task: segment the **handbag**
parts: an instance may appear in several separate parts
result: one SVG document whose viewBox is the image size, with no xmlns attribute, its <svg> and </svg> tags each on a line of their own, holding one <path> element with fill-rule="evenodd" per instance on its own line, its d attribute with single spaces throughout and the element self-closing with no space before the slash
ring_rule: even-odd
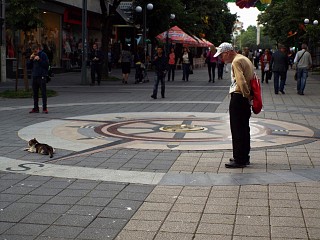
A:
<svg viewBox="0 0 320 240">
<path fill-rule="evenodd" d="M 205 62 L 207 65 L 210 61 L 210 57 L 208 57 L 210 56 L 206 57 Z"/>
</svg>

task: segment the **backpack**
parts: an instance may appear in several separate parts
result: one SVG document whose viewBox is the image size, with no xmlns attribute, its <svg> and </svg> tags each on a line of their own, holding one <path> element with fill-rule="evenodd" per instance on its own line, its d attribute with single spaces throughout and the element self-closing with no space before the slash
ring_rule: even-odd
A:
<svg viewBox="0 0 320 240">
<path fill-rule="evenodd" d="M 252 80 L 251 78 L 250 84 L 251 86 L 252 105 L 252 110 L 254 114 L 258 114 L 261 112 L 263 104 L 262 101 L 262 96 L 260 80 L 257 76 L 255 72 Z"/>
</svg>

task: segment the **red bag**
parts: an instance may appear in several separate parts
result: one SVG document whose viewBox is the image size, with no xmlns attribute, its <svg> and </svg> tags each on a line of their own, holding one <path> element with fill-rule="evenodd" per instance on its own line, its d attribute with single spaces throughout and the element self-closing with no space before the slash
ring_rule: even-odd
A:
<svg viewBox="0 0 320 240">
<path fill-rule="evenodd" d="M 253 78 L 250 82 L 251 87 L 252 103 L 252 109 L 253 113 L 258 114 L 261 112 L 263 104 L 262 103 L 262 97 L 260 80 L 257 76 L 255 72 Z"/>
</svg>

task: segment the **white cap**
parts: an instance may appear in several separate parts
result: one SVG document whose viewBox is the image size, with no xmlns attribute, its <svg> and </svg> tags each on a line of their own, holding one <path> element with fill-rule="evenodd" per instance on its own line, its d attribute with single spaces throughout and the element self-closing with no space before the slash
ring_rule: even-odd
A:
<svg viewBox="0 0 320 240">
<path fill-rule="evenodd" d="M 232 44 L 228 43 L 229 42 L 225 42 L 221 44 L 220 44 L 218 48 L 217 46 L 217 51 L 214 56 L 214 57 L 218 57 L 221 53 L 230 51 L 234 50 Z"/>
</svg>

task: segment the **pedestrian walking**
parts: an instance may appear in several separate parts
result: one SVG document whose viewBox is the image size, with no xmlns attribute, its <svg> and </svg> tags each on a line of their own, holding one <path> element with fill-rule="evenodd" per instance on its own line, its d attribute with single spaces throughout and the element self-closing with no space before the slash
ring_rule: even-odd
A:
<svg viewBox="0 0 320 240">
<path fill-rule="evenodd" d="M 128 83 L 128 79 L 130 72 L 132 58 L 132 54 L 131 53 L 126 45 L 124 45 L 120 56 L 120 60 L 119 60 L 121 64 L 122 74 L 122 78 L 123 76 L 122 82 L 123 84 L 127 84 Z"/>
<path fill-rule="evenodd" d="M 251 114 L 251 109 L 250 102 L 251 98 L 250 91 L 250 82 L 254 75 L 254 67 L 251 61 L 246 57 L 234 51 L 232 44 L 224 42 L 217 48 L 218 50 L 214 56 L 217 57 L 220 55 L 225 63 L 231 63 L 231 84 L 229 92 L 231 96 L 229 107 L 230 125 L 232 137 L 233 156 L 225 166 L 227 168 L 243 168 L 250 164 L 250 132 L 249 121 Z"/>
<path fill-rule="evenodd" d="M 269 49 L 265 49 L 263 53 L 262 53 L 260 57 L 261 73 L 261 78 L 262 76 L 261 82 L 264 83 L 264 79 L 266 78 L 266 82 L 268 85 L 268 82 L 271 78 L 270 63 L 272 56 Z"/>
<path fill-rule="evenodd" d="M 184 46 L 182 55 L 180 59 L 180 60 L 182 63 L 183 76 L 182 79 L 184 81 L 189 81 L 190 70 L 191 71 L 193 71 L 193 56 L 189 49 L 186 46 L 185 48 Z"/>
<path fill-rule="evenodd" d="M 217 65 L 218 59 L 219 58 L 215 57 L 214 56 L 217 51 L 215 46 L 214 45 L 210 47 L 210 51 L 207 54 L 207 63 L 209 79 L 208 82 L 211 82 L 211 80 L 214 84 L 215 80 L 215 70 Z"/>
<path fill-rule="evenodd" d="M 157 51 L 156 55 L 155 55 L 152 63 L 155 67 L 155 80 L 153 88 L 153 93 L 150 98 L 157 99 L 157 95 L 159 82 L 161 83 L 161 97 L 164 98 L 165 98 L 165 77 L 167 70 L 168 66 L 167 62 L 168 62 L 166 57 L 164 53 L 163 54 L 163 49 L 160 45 L 157 49 Z"/>
<path fill-rule="evenodd" d="M 223 77 L 224 65 L 225 65 L 221 56 L 219 56 L 218 59 L 217 64 L 218 62 L 218 68 L 217 66 L 218 70 L 218 80 L 221 79 L 222 81 Z"/>
<path fill-rule="evenodd" d="M 285 84 L 287 75 L 288 65 L 289 62 L 288 57 L 286 50 L 286 48 L 284 45 L 280 44 L 277 51 L 273 54 L 271 59 L 270 66 L 272 70 L 274 77 L 274 91 L 277 95 L 279 91 L 283 94 L 285 94 L 284 89 Z M 279 78 L 280 80 L 280 87 L 279 84 Z"/>
<path fill-rule="evenodd" d="M 32 70 L 32 85 L 34 105 L 33 109 L 28 113 L 39 113 L 39 89 L 41 90 L 42 98 L 42 105 L 43 113 L 48 114 L 47 103 L 46 83 L 48 74 L 49 62 L 48 57 L 45 52 L 41 50 L 40 45 L 36 44 L 33 44 L 31 48 L 32 53 L 27 63 L 27 67 Z"/>
<path fill-rule="evenodd" d="M 304 95 L 304 90 L 306 85 L 306 81 L 308 76 L 308 71 L 312 66 L 312 60 L 311 55 L 308 51 L 308 47 L 307 44 L 302 44 L 302 50 L 298 51 L 295 57 L 294 62 L 296 64 L 297 72 L 297 93 L 300 95 Z"/>
<path fill-rule="evenodd" d="M 168 73 L 168 79 L 167 79 L 169 82 L 172 75 L 172 81 L 174 81 L 175 74 L 176 62 L 175 50 L 173 46 L 170 50 L 170 53 L 168 57 L 168 62 L 169 66 Z"/>
</svg>

